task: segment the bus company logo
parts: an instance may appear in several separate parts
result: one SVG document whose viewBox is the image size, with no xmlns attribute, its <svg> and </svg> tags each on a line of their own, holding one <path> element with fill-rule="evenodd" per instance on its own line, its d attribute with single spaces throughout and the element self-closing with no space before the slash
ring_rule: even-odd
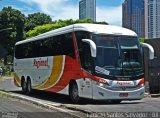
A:
<svg viewBox="0 0 160 118">
<path fill-rule="evenodd" d="M 121 87 L 124 92 L 126 89 L 126 87 Z"/>
<path fill-rule="evenodd" d="M 36 66 L 37 68 L 41 67 L 45 67 L 49 66 L 48 61 L 48 57 L 47 59 L 43 59 L 43 61 L 40 57 L 40 59 L 34 59 L 33 64 L 33 66 Z"/>
<path fill-rule="evenodd" d="M 126 81 L 123 82 L 121 81 L 117 81 L 116 84 L 121 85 L 131 85 L 131 82 L 126 82 L 128 81 L 124 82 Z"/>
</svg>

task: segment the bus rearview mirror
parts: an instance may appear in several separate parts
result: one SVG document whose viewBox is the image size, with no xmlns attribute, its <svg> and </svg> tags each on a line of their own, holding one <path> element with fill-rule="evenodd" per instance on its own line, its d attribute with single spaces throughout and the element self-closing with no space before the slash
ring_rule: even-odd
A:
<svg viewBox="0 0 160 118">
<path fill-rule="evenodd" d="M 146 43 L 141 43 L 141 46 L 144 47 L 145 47 L 149 49 L 149 58 L 150 60 L 154 59 L 154 50 L 152 46 Z"/>
<path fill-rule="evenodd" d="M 90 39 L 82 39 L 82 41 L 90 45 L 91 55 L 92 57 L 96 57 L 96 44 Z"/>
</svg>

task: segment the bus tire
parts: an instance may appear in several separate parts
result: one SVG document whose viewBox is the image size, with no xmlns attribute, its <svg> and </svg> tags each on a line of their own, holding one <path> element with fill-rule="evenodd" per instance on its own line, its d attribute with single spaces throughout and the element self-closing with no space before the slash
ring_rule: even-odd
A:
<svg viewBox="0 0 160 118">
<path fill-rule="evenodd" d="M 26 92 L 26 83 L 24 78 L 23 78 L 21 83 L 22 91 L 25 95 Z"/>
<path fill-rule="evenodd" d="M 26 93 L 27 95 L 31 94 L 32 90 L 31 84 L 31 80 L 29 79 L 27 79 L 26 88 Z"/>
<path fill-rule="evenodd" d="M 80 100 L 79 95 L 78 86 L 76 82 L 74 81 L 72 82 L 71 83 L 69 89 L 69 93 L 70 99 L 71 99 L 73 103 L 78 103 Z"/>
</svg>

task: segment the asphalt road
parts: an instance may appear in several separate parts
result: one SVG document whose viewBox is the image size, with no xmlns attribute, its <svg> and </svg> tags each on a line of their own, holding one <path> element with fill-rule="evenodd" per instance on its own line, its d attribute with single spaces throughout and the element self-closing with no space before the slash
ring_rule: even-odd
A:
<svg viewBox="0 0 160 118">
<path fill-rule="evenodd" d="M 119 104 L 112 104 L 106 101 L 97 101 L 84 99 L 83 98 L 79 104 L 72 104 L 68 96 L 55 94 L 53 93 L 41 91 L 33 91 L 33 92 L 29 97 L 40 100 L 44 100 L 50 102 L 51 104 L 58 105 L 64 105 L 69 107 L 78 108 L 78 109 L 90 112 L 160 112 L 160 98 L 150 98 L 148 97 L 141 100 L 131 101 L 123 101 Z M 22 95 L 23 94 L 19 91 L 14 92 L 14 93 Z"/>
<path fill-rule="evenodd" d="M 72 118 L 71 116 L 65 113 L 61 112 L 54 110 L 56 111 L 46 109 L 42 109 L 42 108 L 37 106 L 36 108 L 35 105 L 30 104 L 26 104 L 15 100 L 4 97 L 0 97 L 0 118 Z"/>
<path fill-rule="evenodd" d="M 22 101 L 18 100 L 20 99 L 15 99 L 8 97 L 4 96 L 0 96 L 0 118 L 74 118 L 74 116 L 72 116 L 67 113 L 60 111 L 56 109 L 52 109 L 50 110 L 47 108 L 42 107 L 34 104 Z M 0 90 L 11 91 L 13 91 L 13 93 L 17 93 L 21 94 L 21 88 L 17 87 L 13 84 L 13 79 L 0 79 Z"/>
<path fill-rule="evenodd" d="M 118 116 L 127 117 L 132 116 L 130 117 L 135 117 L 124 113 L 131 113 L 129 112 L 136 113 L 142 113 L 140 112 L 147 113 L 151 113 L 150 116 L 146 116 L 146 117 L 150 117 L 155 114 L 155 118 L 159 118 L 160 116 L 160 114 L 157 114 L 158 112 L 160 113 L 160 98 L 153 98 L 147 97 L 141 100 L 131 101 L 122 101 L 122 103 L 118 104 L 113 104 L 109 103 L 106 101 L 97 101 L 82 99 L 83 100 L 79 103 L 81 104 L 76 104 L 76 105 L 71 103 L 69 97 L 64 95 L 60 95 L 48 92 L 40 91 L 33 91 L 33 93 L 29 96 L 23 95 L 21 91 L 19 91 L 19 87 L 17 90 L 13 90 L 12 92 L 13 94 L 23 96 L 30 99 L 37 101 L 46 102 L 55 106 L 62 107 L 60 106 L 64 106 L 68 108 L 73 108 L 77 110 L 84 111 L 91 113 L 101 113 L 102 117 L 107 115 L 106 114 L 107 113 L 113 113 L 111 112 L 117 113 L 121 113 L 123 114 L 118 114 Z M 94 114 L 87 114 L 83 117 L 100 117 Z M 8 84 L 5 86 L 9 86 L 11 80 L 7 80 L 9 81 L 5 83 Z M 8 87 L 8 90 L 12 90 L 11 88 L 9 89 Z M 5 89 L 4 87 L 3 89 Z M 104 112 L 105 114 L 103 114 Z"/>
</svg>

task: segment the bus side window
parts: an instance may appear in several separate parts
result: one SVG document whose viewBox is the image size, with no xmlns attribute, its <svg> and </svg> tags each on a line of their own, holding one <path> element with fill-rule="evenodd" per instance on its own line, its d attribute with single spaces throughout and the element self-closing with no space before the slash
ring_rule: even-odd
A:
<svg viewBox="0 0 160 118">
<path fill-rule="evenodd" d="M 64 44 L 64 49 L 63 49 L 65 52 L 65 54 L 75 59 L 74 45 L 72 38 L 72 34 L 70 33 L 66 34 L 65 35 L 65 41 L 62 43 L 64 43 L 63 46 Z"/>
<path fill-rule="evenodd" d="M 22 45 L 16 45 L 15 48 L 15 57 L 18 59 L 22 59 L 24 56 L 24 52 L 23 54 L 24 50 L 24 46 Z"/>
</svg>

